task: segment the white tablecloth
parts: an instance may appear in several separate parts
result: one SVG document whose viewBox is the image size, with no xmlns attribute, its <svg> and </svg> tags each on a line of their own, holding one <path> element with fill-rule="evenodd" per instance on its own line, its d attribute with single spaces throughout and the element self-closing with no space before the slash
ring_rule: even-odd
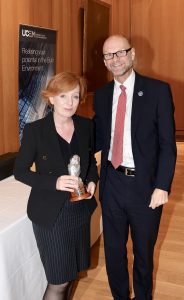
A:
<svg viewBox="0 0 184 300">
<path fill-rule="evenodd" d="M 32 226 L 26 214 L 27 199 L 30 191 L 29 187 L 15 180 L 13 176 L 0 182 L 0 300 L 41 300 L 46 284 L 45 274 L 40 259 L 35 240 L 32 229 Z"/>
<path fill-rule="evenodd" d="M 0 300 L 41 300 L 46 286 L 46 280 L 44 271 L 41 263 L 34 236 L 31 222 L 28 218 L 26 212 L 27 202 L 30 191 L 30 187 L 15 180 L 13 176 L 12 176 L 4 180 L 0 181 Z M 100 205 L 99 205 L 92 217 L 91 230 L 91 246 L 97 239 L 102 232 L 101 215 Z M 97 189 L 96 195 L 98 195 L 98 191 Z"/>
</svg>

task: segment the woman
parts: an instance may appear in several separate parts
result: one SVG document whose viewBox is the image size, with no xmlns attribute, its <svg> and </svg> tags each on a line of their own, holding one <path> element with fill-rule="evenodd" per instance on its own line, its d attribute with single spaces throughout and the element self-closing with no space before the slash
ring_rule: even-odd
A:
<svg viewBox="0 0 184 300">
<path fill-rule="evenodd" d="M 48 283 L 43 299 L 46 300 L 54 300 L 69 299 L 71 291 L 71 283 L 76 279 L 78 272 L 88 268 L 90 257 L 90 221 L 91 215 L 96 207 L 96 202 L 94 195 L 96 184 L 98 180 L 96 161 L 94 157 L 93 142 L 93 135 L 92 120 L 75 115 L 79 102 L 84 98 L 85 90 L 85 80 L 69 72 L 63 72 L 53 77 L 48 84 L 47 88 L 41 94 L 48 99 L 53 108 L 53 113 L 49 113 L 46 117 L 26 125 L 24 131 L 22 142 L 15 164 L 14 173 L 16 179 L 32 187 L 27 208 L 28 215 L 32 222 L 34 232 L 41 258 L 45 271 Z M 68 174 L 68 165 L 71 157 L 77 154 L 80 158 L 81 171 L 80 176 L 86 185 L 91 197 L 87 199 L 79 201 L 71 202 L 70 197 L 72 192 L 78 188 L 78 177 Z M 34 161 L 36 168 L 36 172 L 29 170 Z"/>
</svg>

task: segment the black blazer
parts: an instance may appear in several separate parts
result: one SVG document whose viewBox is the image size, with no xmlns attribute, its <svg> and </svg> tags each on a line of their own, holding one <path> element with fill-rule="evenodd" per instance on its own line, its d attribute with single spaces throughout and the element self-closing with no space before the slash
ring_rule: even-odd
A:
<svg viewBox="0 0 184 300">
<path fill-rule="evenodd" d="M 59 176 L 68 174 L 68 170 L 61 152 L 52 114 L 52 112 L 42 119 L 25 125 L 25 127 L 21 146 L 15 162 L 14 171 L 14 175 L 16 179 L 32 187 L 29 198 L 27 211 L 30 219 L 35 223 L 46 226 L 54 222 L 60 210 L 65 202 L 70 196 L 70 192 L 60 191 L 56 191 L 56 181 Z M 80 176 L 85 183 L 92 181 L 97 183 L 98 177 L 96 162 L 94 156 L 93 133 L 93 125 L 91 120 L 75 115 L 73 118 L 76 135 L 79 149 L 79 153 L 81 161 L 81 172 Z M 86 200 L 91 213 L 97 205 L 94 197 L 91 199 Z M 30 168 L 35 161 L 36 172 L 31 171 Z"/>
<path fill-rule="evenodd" d="M 174 118 L 174 107 L 170 88 L 167 83 L 157 80 L 142 76 L 136 73 L 135 78 L 135 83 L 133 97 L 131 123 L 131 130 L 132 148 L 135 165 L 137 189 L 140 194 L 145 197 L 150 196 L 154 188 L 159 188 L 170 192 L 171 183 L 173 178 L 175 166 L 176 156 L 175 129 Z M 102 157 L 100 183 L 100 198 L 102 197 L 103 189 L 105 183 L 108 154 L 110 146 L 111 132 L 112 103 L 113 97 L 114 81 L 111 81 L 103 87 L 97 90 L 94 97 L 94 107 L 95 115 L 94 119 L 96 128 L 96 151 L 102 150 Z"/>
</svg>

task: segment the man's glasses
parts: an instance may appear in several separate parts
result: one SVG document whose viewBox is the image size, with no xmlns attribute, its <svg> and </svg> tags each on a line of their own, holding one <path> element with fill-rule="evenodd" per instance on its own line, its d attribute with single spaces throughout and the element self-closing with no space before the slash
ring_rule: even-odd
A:
<svg viewBox="0 0 184 300">
<path fill-rule="evenodd" d="M 114 58 L 114 54 L 115 55 L 118 57 L 125 57 L 127 54 L 132 48 L 128 48 L 128 49 L 119 50 L 119 51 L 113 53 L 109 53 L 103 54 L 103 58 L 106 60 L 109 60 Z"/>
</svg>

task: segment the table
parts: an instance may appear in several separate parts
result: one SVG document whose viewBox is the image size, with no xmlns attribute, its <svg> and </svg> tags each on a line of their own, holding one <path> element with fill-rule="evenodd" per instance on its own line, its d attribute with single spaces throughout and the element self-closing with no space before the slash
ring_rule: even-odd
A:
<svg viewBox="0 0 184 300">
<path fill-rule="evenodd" d="M 26 213 L 27 203 L 31 187 L 15 180 L 13 176 L 7 177 L 7 179 L 0 181 L 0 300 L 41 300 L 47 283 L 43 267 L 41 263 L 32 228 L 31 222 L 28 218 Z M 93 245 L 98 238 L 102 231 L 101 212 L 100 205 L 99 205 L 92 217 L 91 228 L 91 245 Z M 97 187 L 96 198 L 98 198 L 98 189 Z"/>
<path fill-rule="evenodd" d="M 40 259 L 32 229 L 32 225 L 26 214 L 27 200 L 31 188 L 15 180 L 13 176 L 11 176 L 4 180 L 0 181 L 0 299 L 5 300 L 39 300 L 41 299 L 46 286 L 46 280 L 44 271 Z"/>
</svg>

